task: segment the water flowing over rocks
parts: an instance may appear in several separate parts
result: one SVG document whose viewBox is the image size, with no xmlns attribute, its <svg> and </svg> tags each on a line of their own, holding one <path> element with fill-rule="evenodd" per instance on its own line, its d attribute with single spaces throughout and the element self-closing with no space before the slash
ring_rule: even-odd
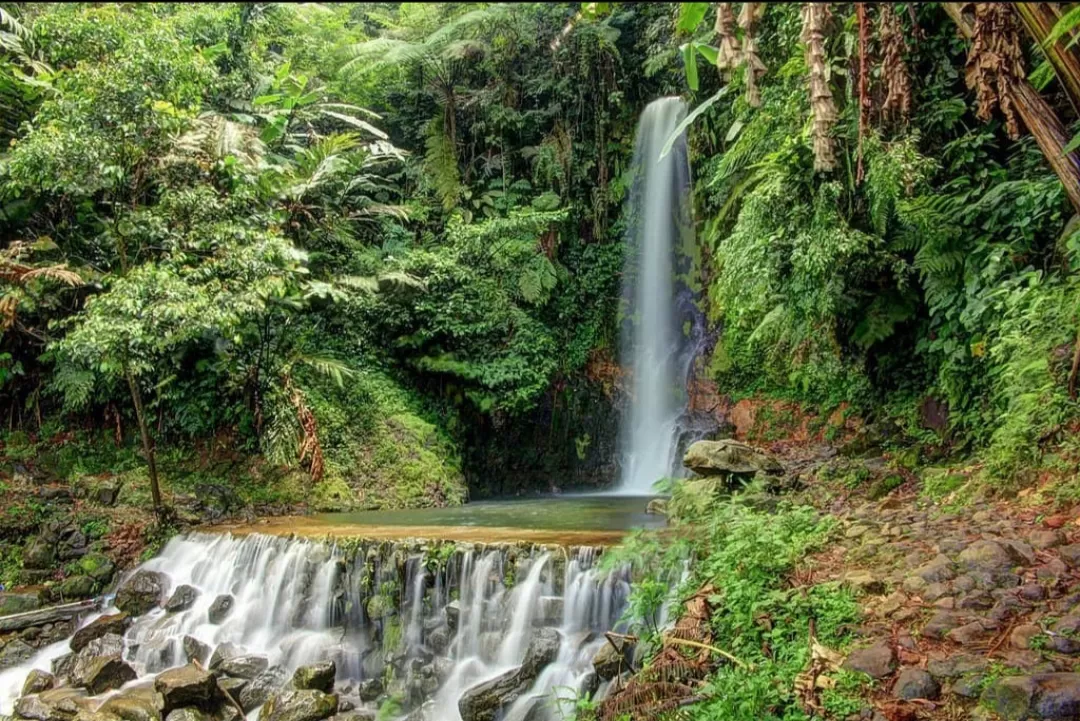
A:
<svg viewBox="0 0 1080 721">
<path fill-rule="evenodd" d="M 236 721 L 256 711 L 261 721 L 366 721 L 390 698 L 400 704 L 401 718 L 411 721 L 531 721 L 557 717 L 552 695 L 571 705 L 576 690 L 595 687 L 594 658 L 606 643 L 604 631 L 616 630 L 629 593 L 628 571 L 602 572 L 595 566 L 602 549 L 545 547 L 526 543 L 493 545 L 423 541 L 323 543 L 277 537 L 194 534 L 173 539 L 161 553 L 122 580 L 113 602 L 63 635 L 40 647 L 5 645 L 15 667 L 0 673 L 0 712 L 35 721 Z"/>
</svg>

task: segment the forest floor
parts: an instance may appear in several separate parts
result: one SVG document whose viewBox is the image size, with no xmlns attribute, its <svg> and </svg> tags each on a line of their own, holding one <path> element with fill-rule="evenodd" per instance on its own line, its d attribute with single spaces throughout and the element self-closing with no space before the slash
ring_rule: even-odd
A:
<svg viewBox="0 0 1080 721">
<path fill-rule="evenodd" d="M 816 582 L 842 581 L 857 593 L 863 616 L 844 668 L 871 676 L 865 710 L 854 718 L 882 720 L 989 718 L 1077 718 L 1080 713 L 1080 508 L 1055 480 L 1004 498 L 981 495 L 964 476 L 934 471 L 900 472 L 886 455 L 859 459 L 843 458 L 830 444 L 789 446 L 781 442 L 770 446 L 806 484 L 795 501 L 809 503 L 839 519 L 837 542 L 807 560 L 797 573 Z"/>
</svg>

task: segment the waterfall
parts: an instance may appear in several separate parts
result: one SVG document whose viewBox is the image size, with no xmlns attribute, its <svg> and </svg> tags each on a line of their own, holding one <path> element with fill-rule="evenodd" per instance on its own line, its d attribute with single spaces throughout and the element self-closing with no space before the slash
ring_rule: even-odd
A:
<svg viewBox="0 0 1080 721">
<path fill-rule="evenodd" d="M 374 711 L 385 698 L 397 698 L 410 719 L 461 721 L 457 702 L 472 688 L 518 667 L 541 628 L 558 629 L 559 651 L 517 701 L 507 701 L 506 718 L 528 712 L 536 701 L 582 688 L 591 673 L 593 656 L 604 642 L 603 631 L 616 629 L 630 590 L 627 569 L 602 572 L 596 566 L 602 549 L 587 547 L 568 549 L 519 544 L 480 545 L 412 541 L 355 543 L 345 547 L 329 543 L 259 535 L 241 537 L 197 533 L 172 539 L 159 555 L 138 569 L 161 572 L 167 579 L 166 598 L 185 584 L 198 592 L 191 607 L 171 613 L 161 606 L 137 618 L 124 635 L 124 658 L 141 678 L 187 662 L 186 649 L 194 638 L 209 651 L 232 643 L 246 654 L 266 657 L 269 668 L 287 679 L 298 666 L 330 659 L 337 665 L 337 692 Z M 9 713 L 30 668 L 50 669 L 53 661 L 70 650 L 66 641 L 42 649 L 25 665 L 0 673 L 0 714 Z M 208 610 L 225 593 L 233 597 L 232 610 L 216 624 L 210 621 Z"/>
<path fill-rule="evenodd" d="M 623 365 L 629 365 L 632 381 L 629 413 L 622 426 L 622 468 L 619 492 L 630 495 L 650 495 L 654 482 L 675 472 L 680 420 L 686 406 L 685 381 L 693 357 L 680 331 L 685 309 L 676 306 L 676 249 L 684 234 L 691 232 L 689 205 L 690 180 L 685 137 L 682 133 L 664 159 L 659 157 L 663 146 L 687 113 L 685 103 L 675 96 L 650 102 L 639 120 L 634 156 L 635 177 L 629 200 L 630 223 L 627 235 L 627 255 L 623 278 L 623 297 L 627 319 L 623 325 L 621 353 Z"/>
</svg>

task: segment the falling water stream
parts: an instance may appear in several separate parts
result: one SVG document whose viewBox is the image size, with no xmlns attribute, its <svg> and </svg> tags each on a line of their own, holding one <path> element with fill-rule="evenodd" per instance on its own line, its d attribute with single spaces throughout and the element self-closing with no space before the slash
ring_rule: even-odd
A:
<svg viewBox="0 0 1080 721">
<path fill-rule="evenodd" d="M 621 353 L 623 365 L 628 365 L 633 379 L 629 410 L 622 429 L 622 470 L 619 493 L 649 496 L 656 481 L 671 475 L 676 467 L 679 422 L 685 408 L 685 379 L 691 357 L 680 329 L 682 310 L 677 305 L 675 252 L 683 232 L 690 232 L 688 199 L 690 179 L 684 132 L 676 139 L 667 155 L 660 157 L 665 145 L 685 116 L 686 104 L 675 96 L 650 102 L 640 117 L 634 155 L 635 180 L 629 200 L 630 228 L 627 237 L 627 259 L 622 281 L 627 320 L 623 325 Z"/>
</svg>

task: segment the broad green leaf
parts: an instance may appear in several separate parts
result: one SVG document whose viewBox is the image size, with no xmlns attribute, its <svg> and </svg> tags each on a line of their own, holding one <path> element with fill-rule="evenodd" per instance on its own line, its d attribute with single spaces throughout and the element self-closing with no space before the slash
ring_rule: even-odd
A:
<svg viewBox="0 0 1080 721">
<path fill-rule="evenodd" d="M 680 4 L 677 27 L 680 32 L 690 33 L 694 32 L 703 19 L 709 7 L 709 3 L 703 3 L 696 2 L 692 3 L 684 3 Z"/>
<path fill-rule="evenodd" d="M 696 62 L 696 56 L 689 42 L 681 47 L 688 85 L 693 92 L 699 90 L 699 83 Z"/>
<path fill-rule="evenodd" d="M 718 58 L 718 50 L 716 47 L 694 42 L 694 46 L 698 53 L 711 65 L 715 66 Z"/>
<path fill-rule="evenodd" d="M 696 108 L 691 112 L 687 116 L 674 130 L 666 142 L 658 158 L 663 159 L 671 150 L 677 140 L 694 121 L 718 100 L 726 94 L 731 86 L 726 86 L 712 96 L 704 101 Z"/>
</svg>

